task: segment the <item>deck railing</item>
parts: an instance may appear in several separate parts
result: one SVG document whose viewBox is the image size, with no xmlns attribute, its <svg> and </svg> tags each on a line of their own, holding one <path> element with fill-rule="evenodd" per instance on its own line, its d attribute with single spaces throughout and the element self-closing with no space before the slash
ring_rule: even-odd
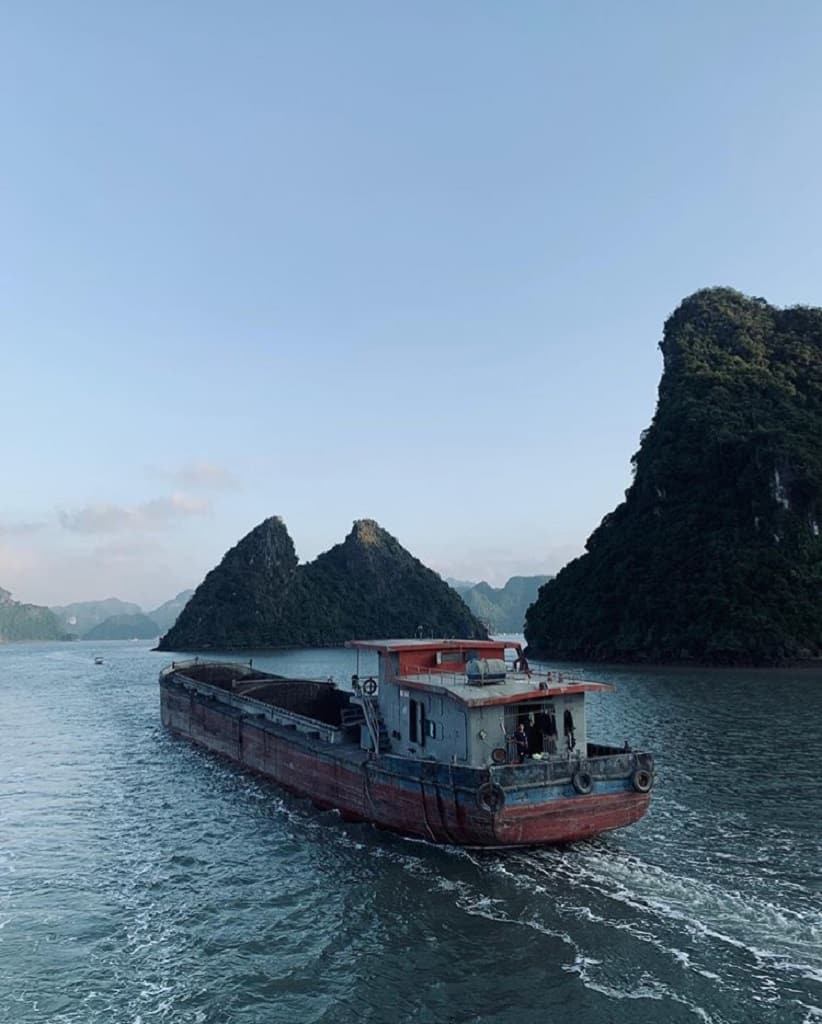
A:
<svg viewBox="0 0 822 1024">
<path fill-rule="evenodd" d="M 400 680 L 404 677 L 424 677 L 430 682 L 458 686 L 468 686 L 472 687 L 507 683 L 512 681 L 533 683 L 536 689 L 548 689 L 580 684 L 591 681 L 572 671 L 561 671 L 552 670 L 547 672 L 527 671 L 516 671 L 512 668 L 507 669 L 504 677 L 489 677 L 485 680 L 481 677 L 468 677 L 465 672 L 444 671 L 438 666 L 409 666 L 399 676 Z"/>
</svg>

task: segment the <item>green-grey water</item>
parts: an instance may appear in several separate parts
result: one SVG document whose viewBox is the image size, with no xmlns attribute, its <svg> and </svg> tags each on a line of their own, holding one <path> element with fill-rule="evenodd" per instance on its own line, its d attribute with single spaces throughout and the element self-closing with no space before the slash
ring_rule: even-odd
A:
<svg viewBox="0 0 822 1024">
<path fill-rule="evenodd" d="M 593 700 L 593 738 L 648 746 L 657 752 L 658 778 L 649 815 L 629 829 L 564 849 L 480 854 L 404 840 L 363 825 L 351 825 L 165 732 L 159 720 L 157 672 L 169 658 L 136 643 L 0 647 L 0 1022 L 59 1024 L 272 1024 L 276 1022 L 551 1022 L 802 1022 L 822 1022 L 822 892 L 820 887 L 822 674 L 809 672 L 602 671 L 596 676 L 618 683 L 618 694 Z M 255 664 L 278 671 L 347 678 L 352 670 L 352 651 L 314 651 L 256 657 Z"/>
</svg>

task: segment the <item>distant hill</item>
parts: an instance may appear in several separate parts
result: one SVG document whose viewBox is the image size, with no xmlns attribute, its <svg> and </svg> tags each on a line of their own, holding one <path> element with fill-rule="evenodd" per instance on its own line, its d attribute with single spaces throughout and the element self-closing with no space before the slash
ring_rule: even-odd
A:
<svg viewBox="0 0 822 1024">
<path fill-rule="evenodd" d="M 160 640 L 161 650 L 190 650 L 227 647 L 316 646 L 361 639 L 426 635 L 486 638 L 486 631 L 461 599 L 436 573 L 424 566 L 373 520 L 358 520 L 345 540 L 306 565 L 299 565 L 293 543 L 282 520 L 275 516 L 262 522 L 225 555 L 220 564 L 207 575 L 181 613 L 175 626 Z"/>
<path fill-rule="evenodd" d="M 665 359 L 656 412 L 633 459 L 635 475 L 623 502 L 605 517 L 586 543 L 586 551 L 545 585 L 527 615 L 526 638 L 533 651 L 556 658 L 733 664 L 768 664 L 822 656 L 822 309 L 801 307 L 780 309 L 727 288 L 711 288 L 687 297 L 666 322 L 661 347 Z"/>
<path fill-rule="evenodd" d="M 122 601 L 116 598 L 109 598 L 104 600 L 94 601 L 77 602 L 63 606 L 52 607 L 51 611 L 56 615 L 66 633 L 83 636 L 94 627 L 109 618 L 116 615 L 131 615 L 143 613 L 140 605 Z"/>
<path fill-rule="evenodd" d="M 156 622 L 142 613 L 134 614 L 120 614 L 112 616 L 95 626 L 82 636 L 83 640 L 113 640 L 152 639 L 160 635 L 160 631 Z"/>
<path fill-rule="evenodd" d="M 494 633 L 519 633 L 523 632 L 526 610 L 536 599 L 539 587 L 553 577 L 545 575 L 536 576 L 515 576 L 510 578 L 502 588 L 494 588 L 485 582 L 474 584 L 457 581 L 449 581 L 454 589 L 460 594 L 474 614 Z"/>
<path fill-rule="evenodd" d="M 459 592 L 470 589 L 477 585 L 477 581 L 472 581 L 462 580 L 451 577 L 444 577 L 446 583 Z"/>
<path fill-rule="evenodd" d="M 0 643 L 65 639 L 64 631 L 57 617 L 46 607 L 17 602 L 13 600 L 10 592 L 0 588 Z"/>
<path fill-rule="evenodd" d="M 171 599 L 152 611 L 146 613 L 150 619 L 157 624 L 160 634 L 167 632 L 175 623 L 180 613 L 193 594 L 194 590 L 184 590 Z"/>
</svg>

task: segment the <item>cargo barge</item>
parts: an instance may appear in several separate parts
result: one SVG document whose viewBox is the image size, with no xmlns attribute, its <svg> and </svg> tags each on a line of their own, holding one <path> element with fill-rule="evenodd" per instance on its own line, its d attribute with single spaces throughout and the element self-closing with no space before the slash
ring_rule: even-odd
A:
<svg viewBox="0 0 822 1024">
<path fill-rule="evenodd" d="M 402 834 L 441 843 L 483 848 L 563 844 L 635 823 L 647 810 L 655 777 L 652 753 L 588 741 L 585 695 L 612 691 L 612 686 L 560 673 L 531 671 L 518 644 L 490 641 L 430 640 L 357 641 L 347 646 L 377 654 L 379 672 L 362 680 L 356 673 L 345 690 L 331 680 L 290 679 L 259 671 L 248 665 L 203 661 L 174 662 L 160 673 L 162 721 L 169 730 L 248 768 L 313 801 L 320 808 L 337 810 L 345 820 L 368 822 Z"/>
</svg>

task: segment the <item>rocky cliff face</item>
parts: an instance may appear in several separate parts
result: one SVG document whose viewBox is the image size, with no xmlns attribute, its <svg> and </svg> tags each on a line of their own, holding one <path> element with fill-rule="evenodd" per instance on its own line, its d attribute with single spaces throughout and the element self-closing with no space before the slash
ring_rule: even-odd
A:
<svg viewBox="0 0 822 1024">
<path fill-rule="evenodd" d="M 358 639 L 423 635 L 485 637 L 485 631 L 456 593 L 405 549 L 373 520 L 359 520 L 343 542 L 318 557 L 314 562 L 299 566 L 290 536 L 280 518 L 270 518 L 258 526 L 232 549 L 196 590 L 173 627 L 160 641 L 160 649 L 256 648 L 276 646 L 312 646 Z"/>
<path fill-rule="evenodd" d="M 822 309 L 778 309 L 728 288 L 701 290 L 684 301 L 667 321 L 661 346 L 665 361 L 656 413 L 633 460 L 636 475 L 623 503 L 606 516 L 587 542 L 587 551 L 544 586 L 526 618 L 526 638 L 532 649 L 556 657 L 614 660 L 697 661 L 708 663 L 772 663 L 822 654 Z"/>
</svg>

